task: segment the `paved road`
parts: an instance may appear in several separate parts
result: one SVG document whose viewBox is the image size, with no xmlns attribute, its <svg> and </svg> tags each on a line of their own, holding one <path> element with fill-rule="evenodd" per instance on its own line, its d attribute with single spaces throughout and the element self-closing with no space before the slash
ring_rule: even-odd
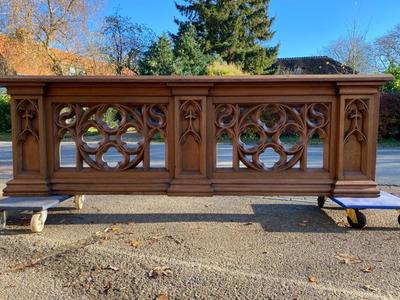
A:
<svg viewBox="0 0 400 300">
<path fill-rule="evenodd" d="M 378 183 L 383 184 L 400 185 L 400 148 L 383 148 L 378 150 L 377 163 L 377 179 Z M 0 142 L 0 179 L 7 179 L 11 177 L 12 171 L 12 154 L 10 142 Z M 159 143 L 151 146 L 151 167 L 163 167 L 165 163 L 163 158 L 165 151 L 164 144 Z M 232 158 L 230 145 L 226 144 L 219 144 L 217 158 L 218 162 L 218 166 L 222 166 L 229 167 L 229 163 Z M 74 143 L 65 143 L 62 148 L 61 155 L 63 166 L 73 166 L 75 158 Z M 320 167 L 322 159 L 322 147 L 314 146 L 309 148 L 308 157 L 310 167 Z M 117 151 L 107 153 L 105 159 L 110 165 L 114 165 L 120 158 Z M 277 156 L 270 152 L 262 158 L 266 165 L 270 166 L 277 160 Z"/>
<path fill-rule="evenodd" d="M 400 230 L 395 211 L 365 211 L 370 226 L 362 231 L 349 229 L 345 224 L 345 212 L 329 202 L 327 208 L 321 211 L 316 205 L 315 197 L 184 197 L 115 195 L 111 196 L 87 196 L 83 210 L 77 212 L 69 201 L 50 211 L 45 229 L 42 234 L 29 234 L 29 215 L 10 218 L 7 230 L 0 230 L 0 299 L 155 299 L 160 293 L 169 293 L 169 299 L 376 299 L 400 299 Z M 153 279 L 148 276 L 150 269 L 163 266 L 170 268 L 171 272 L 162 278 Z"/>
</svg>

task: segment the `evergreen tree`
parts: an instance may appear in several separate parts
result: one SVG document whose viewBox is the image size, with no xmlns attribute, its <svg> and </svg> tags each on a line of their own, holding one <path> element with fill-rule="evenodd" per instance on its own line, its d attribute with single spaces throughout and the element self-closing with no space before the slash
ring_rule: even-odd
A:
<svg viewBox="0 0 400 300">
<path fill-rule="evenodd" d="M 268 17 L 268 9 L 270 0 L 185 0 L 186 4 L 182 5 L 176 4 L 177 9 L 189 20 L 185 21 L 176 21 L 180 27 L 185 26 L 189 22 L 193 24 L 202 43 L 205 52 L 209 54 L 218 53 L 227 63 L 234 63 L 242 67 L 245 72 L 256 74 L 261 74 L 266 72 L 276 60 L 278 50 L 278 46 L 268 47 L 264 47 L 262 44 L 271 40 L 274 34 L 271 28 L 274 18 Z"/>
<path fill-rule="evenodd" d="M 150 46 L 148 51 L 144 54 L 143 58 L 140 63 L 140 73 L 146 75 L 169 75 L 173 74 L 174 70 L 174 55 L 171 43 L 169 39 L 166 35 L 162 35 L 161 37 Z"/>
<path fill-rule="evenodd" d="M 173 36 L 175 43 L 174 43 L 175 65 L 174 63 L 175 74 L 180 75 L 202 75 L 206 73 L 207 66 L 212 60 L 211 56 L 204 53 L 198 39 L 195 27 L 188 22 L 187 26 L 182 26 L 180 30 L 176 36 Z"/>
</svg>

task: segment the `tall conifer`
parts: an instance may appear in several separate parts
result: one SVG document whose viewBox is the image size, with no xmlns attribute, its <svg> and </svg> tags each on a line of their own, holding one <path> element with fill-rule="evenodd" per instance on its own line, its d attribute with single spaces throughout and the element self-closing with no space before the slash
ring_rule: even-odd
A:
<svg viewBox="0 0 400 300">
<path fill-rule="evenodd" d="M 278 50 L 278 46 L 273 46 L 269 47 L 264 45 L 273 38 L 274 34 L 271 28 L 275 17 L 269 17 L 268 12 L 269 4 L 270 0 L 186 0 L 184 5 L 175 4 L 180 13 L 188 19 L 185 21 L 176 20 L 179 26 L 187 26 L 187 23 L 191 23 L 196 28 L 197 34 L 201 40 L 205 52 L 209 54 L 219 54 L 223 59 L 229 63 L 234 63 L 242 67 L 244 71 L 254 74 L 262 74 L 267 72 L 276 60 Z"/>
</svg>

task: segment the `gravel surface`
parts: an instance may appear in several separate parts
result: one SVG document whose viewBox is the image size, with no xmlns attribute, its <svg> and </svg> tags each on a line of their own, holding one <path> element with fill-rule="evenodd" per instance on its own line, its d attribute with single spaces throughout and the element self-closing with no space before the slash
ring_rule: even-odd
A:
<svg viewBox="0 0 400 300">
<path fill-rule="evenodd" d="M 347 228 L 344 211 L 331 202 L 321 211 L 316 205 L 316 199 L 311 197 L 230 197 L 220 196 L 199 198 L 156 196 L 88 196 L 82 211 L 74 211 L 72 202 L 68 201 L 50 211 L 44 232 L 30 235 L 29 227 L 30 215 L 13 216 L 6 229 L 0 231 L 0 299 L 155 299 L 159 295 L 167 293 L 171 299 L 400 299 L 400 228 L 395 211 L 366 211 L 369 226 L 361 231 Z M 161 277 L 149 278 L 149 271 L 157 267 Z M 400 188 L 383 187 L 390 192 L 400 194 Z"/>
</svg>

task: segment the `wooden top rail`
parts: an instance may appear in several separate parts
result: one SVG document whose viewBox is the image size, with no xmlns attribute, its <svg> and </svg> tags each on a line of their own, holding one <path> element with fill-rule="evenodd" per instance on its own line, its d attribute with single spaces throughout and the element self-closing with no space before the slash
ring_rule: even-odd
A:
<svg viewBox="0 0 400 300">
<path fill-rule="evenodd" d="M 93 77 L 19 76 L 0 77 L 0 86 L 5 86 L 12 99 L 13 177 L 3 192 L 7 195 L 158 193 L 173 195 L 251 194 L 258 195 L 327 195 L 369 197 L 378 195 L 375 179 L 376 146 L 379 108 L 379 87 L 394 77 L 390 75 L 295 75 L 291 76 L 243 76 L 239 77 L 173 76 Z M 64 145 L 73 157 L 67 163 L 63 162 Z M 113 121 L 107 120 L 106 115 L 111 112 L 115 115 Z M 317 148 L 312 145 L 314 140 L 319 140 Z"/>
<path fill-rule="evenodd" d="M 388 74 L 370 75 L 369 74 L 363 75 L 355 74 L 357 75 L 271 75 L 249 76 L 160 76 L 22 76 L 0 76 L 0 85 L 5 86 L 12 85 L 15 83 L 21 84 L 34 83 L 58 83 L 63 82 L 102 83 L 106 82 L 129 83 L 238 83 L 242 82 L 247 83 L 272 83 L 295 82 L 313 82 L 317 83 L 326 82 L 368 82 L 380 85 L 388 81 L 393 80 L 393 76 Z"/>
</svg>

